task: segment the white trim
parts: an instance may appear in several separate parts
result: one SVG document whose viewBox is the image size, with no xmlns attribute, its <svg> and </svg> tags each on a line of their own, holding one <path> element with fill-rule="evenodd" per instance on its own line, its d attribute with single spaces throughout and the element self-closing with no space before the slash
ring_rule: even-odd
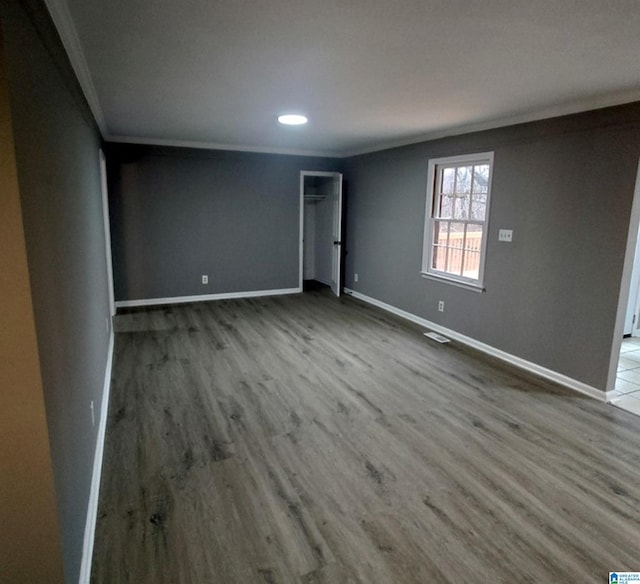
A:
<svg viewBox="0 0 640 584">
<path fill-rule="evenodd" d="M 99 423 L 94 458 L 94 462 L 84 535 L 82 559 L 79 580 L 79 584 L 89 584 L 90 580 L 92 559 L 96 526 L 104 449 L 112 371 L 114 346 L 114 336 L 113 329 L 111 329 L 107 355 Z"/>
<path fill-rule="evenodd" d="M 335 171 L 321 171 L 309 170 L 305 170 L 300 172 L 305 174 L 303 175 L 310 176 L 317 176 L 331 178 L 331 177 L 336 178 L 339 176 L 343 176 L 339 172 Z"/>
<path fill-rule="evenodd" d="M 531 122 L 544 120 L 631 103 L 640 100 L 640 93 L 638 89 L 620 91 L 614 94 L 581 100 L 545 108 L 537 111 L 515 116 L 508 116 L 480 122 L 474 122 L 423 133 L 409 138 L 385 141 L 360 148 L 345 151 L 335 157 L 346 158 L 412 145 L 444 138 L 516 125 Z"/>
<path fill-rule="evenodd" d="M 339 151 L 309 150 L 263 147 L 189 140 L 150 138 L 104 134 L 105 140 L 114 142 L 182 147 L 276 154 L 281 154 L 343 159 L 421 143 L 454 136 L 506 127 L 519 124 L 538 121 L 630 103 L 640 100 L 640 92 L 636 90 L 622 93 L 608 99 L 587 100 L 575 104 L 549 108 L 541 111 L 520 116 L 507 117 L 483 122 L 467 124 L 451 128 L 429 132 L 414 137 L 378 143 L 360 148 Z"/>
<path fill-rule="evenodd" d="M 527 371 L 601 401 L 605 401 L 610 398 L 610 394 L 567 376 L 488 345 L 477 340 L 398 308 L 345 287 L 344 292 L 358 299 L 425 327 L 440 333 L 452 339 Z"/>
<path fill-rule="evenodd" d="M 339 154 L 333 152 L 314 150 L 306 150 L 243 145 L 224 143 L 197 141 L 174 139 L 149 138 L 130 136 L 114 135 L 106 134 L 105 140 L 111 142 L 128 143 L 145 145 L 189 148 L 209 150 L 219 150 L 267 154 L 277 154 L 299 156 L 306 156 L 328 158 L 342 158 Z"/>
<path fill-rule="evenodd" d="M 299 177 L 299 287 L 301 291 L 303 289 L 304 267 L 304 242 L 305 216 L 304 185 L 305 171 L 301 171 Z"/>
<path fill-rule="evenodd" d="M 116 301 L 116 308 L 122 308 L 170 304 L 217 300 L 234 299 L 257 297 L 277 295 L 282 295 L 293 294 L 302 292 L 302 287 L 295 288 L 278 289 L 255 291 L 235 292 L 214 294 L 172 297 L 133 300 L 127 301 Z"/>
<path fill-rule="evenodd" d="M 342 241 L 342 201 L 343 179 L 342 173 L 334 171 L 316 171 L 304 170 L 300 172 L 300 243 L 300 273 L 299 283 L 301 290 L 303 286 L 304 256 L 304 179 L 308 176 L 333 178 L 336 187 L 333 197 L 333 213 L 334 219 L 332 237 L 336 240 L 335 230 L 338 229 L 339 233 L 337 240 Z M 326 282 L 314 276 L 314 279 L 331 287 L 334 294 L 338 297 L 341 295 L 342 285 L 341 278 L 342 270 L 341 261 L 342 263 L 343 244 L 339 243 L 336 257 L 335 245 L 331 250 L 332 266 L 332 278 L 335 277 L 336 281 Z"/>
<path fill-rule="evenodd" d="M 610 390 L 605 393 L 606 396 L 605 401 L 608 403 L 612 403 L 615 398 L 620 397 L 620 393 L 619 395 L 615 390 Z"/>
<path fill-rule="evenodd" d="M 433 140 L 557 117 L 640 101 L 640 93 L 637 89 L 620 91 L 612 95 L 598 96 L 553 106 L 521 115 L 502 117 L 496 119 L 469 123 L 454 127 L 427 132 L 411 137 L 379 142 L 338 152 L 334 151 L 296 150 L 183 140 L 160 139 L 113 135 L 108 133 L 106 122 L 80 41 L 67 5 L 66 0 L 44 0 L 47 6 L 93 114 L 105 140 L 129 143 L 240 151 L 338 158 L 347 158 Z"/>
<path fill-rule="evenodd" d="M 640 287 L 640 237 L 636 242 L 630 282 L 629 294 L 623 331 L 623 335 L 638 336 L 638 332 L 636 318 L 639 313 Z"/>
<path fill-rule="evenodd" d="M 99 148 L 99 153 L 101 181 L 101 190 L 103 217 L 103 223 L 105 238 L 105 247 L 109 303 L 111 318 L 116 314 L 115 304 L 112 259 L 109 208 L 106 163 L 106 159 L 103 151 Z"/>
<path fill-rule="evenodd" d="M 340 297 L 342 290 L 342 263 L 344 247 L 343 246 L 343 193 L 343 174 L 335 172 L 334 175 L 334 181 L 333 220 L 334 218 L 333 232 L 334 242 L 332 250 L 332 276 L 334 280 L 332 284 L 335 296 Z M 335 243 L 338 240 L 339 244 Z"/>
<path fill-rule="evenodd" d="M 97 124 L 103 137 L 107 136 L 107 126 L 87 62 L 67 4 L 66 0 L 45 0 L 46 5 L 56 27 L 83 92 Z"/>
<path fill-rule="evenodd" d="M 615 386 L 616 375 L 623 335 L 626 312 L 629 297 L 636 247 L 640 224 L 640 162 L 639 162 L 629 223 L 626 248 L 620 285 L 618 304 L 611 347 L 611 351 L 607 384 L 607 389 L 612 390 Z"/>
<path fill-rule="evenodd" d="M 445 275 L 439 275 L 428 273 L 420 272 L 421 277 L 425 279 L 429 279 L 433 281 L 442 282 L 462 288 L 473 292 L 482 293 L 486 292 L 486 288 L 473 284 L 464 281 L 460 281 L 446 277 Z"/>
</svg>

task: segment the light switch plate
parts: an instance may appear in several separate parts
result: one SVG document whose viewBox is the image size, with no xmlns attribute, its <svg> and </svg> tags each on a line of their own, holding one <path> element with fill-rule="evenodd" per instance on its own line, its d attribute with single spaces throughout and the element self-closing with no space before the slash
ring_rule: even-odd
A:
<svg viewBox="0 0 640 584">
<path fill-rule="evenodd" d="M 507 229 L 500 229 L 499 232 L 499 236 L 498 240 L 502 242 L 512 242 L 513 238 L 513 230 Z"/>
</svg>

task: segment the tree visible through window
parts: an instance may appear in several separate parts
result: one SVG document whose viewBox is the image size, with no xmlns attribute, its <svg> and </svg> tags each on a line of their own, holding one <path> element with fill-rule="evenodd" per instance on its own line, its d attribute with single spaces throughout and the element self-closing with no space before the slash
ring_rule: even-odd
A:
<svg viewBox="0 0 640 584">
<path fill-rule="evenodd" d="M 423 273 L 476 286 L 482 286 L 492 167 L 493 152 L 476 155 L 430 160 L 429 165 L 429 186 L 427 194 L 427 212 L 423 256 Z"/>
</svg>

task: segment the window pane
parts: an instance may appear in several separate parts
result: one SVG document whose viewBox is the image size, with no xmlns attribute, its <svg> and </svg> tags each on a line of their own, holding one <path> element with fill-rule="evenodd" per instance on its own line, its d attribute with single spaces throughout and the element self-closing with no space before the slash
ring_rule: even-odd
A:
<svg viewBox="0 0 640 584">
<path fill-rule="evenodd" d="M 487 195 L 475 195 L 475 193 L 472 197 L 471 211 L 470 215 L 470 219 L 484 221 L 486 216 L 486 203 Z"/>
<path fill-rule="evenodd" d="M 431 268 L 440 271 L 445 271 L 446 267 L 446 256 L 447 248 L 445 247 L 434 246 L 433 248 Z"/>
<path fill-rule="evenodd" d="M 464 239 L 465 225 L 464 223 L 457 223 L 451 222 L 449 230 L 449 247 L 462 248 Z"/>
<path fill-rule="evenodd" d="M 462 263 L 464 251 L 461 246 L 460 248 L 454 247 L 450 247 L 448 255 L 447 272 L 457 275 L 461 275 L 462 271 Z"/>
<path fill-rule="evenodd" d="M 456 168 L 456 193 L 471 193 L 471 184 L 472 166 L 464 166 Z"/>
<path fill-rule="evenodd" d="M 466 242 L 465 246 L 467 250 L 475 251 L 480 252 L 482 246 L 483 226 L 474 224 L 468 224 L 467 227 Z"/>
<path fill-rule="evenodd" d="M 488 191 L 489 165 L 485 164 L 483 165 L 478 165 L 474 167 L 473 186 L 473 193 L 487 193 Z"/>
<path fill-rule="evenodd" d="M 449 225 L 449 221 L 439 221 L 435 220 L 434 223 L 434 235 L 433 240 L 434 244 L 439 245 L 447 245 L 448 229 Z"/>
<path fill-rule="evenodd" d="M 480 257 L 480 252 L 467 251 L 465 253 L 464 264 L 462 274 L 463 276 L 468 278 L 479 279 Z"/>
<path fill-rule="evenodd" d="M 441 192 L 444 193 L 450 194 L 454 192 L 454 188 L 455 168 L 445 168 L 442 173 L 442 179 Z"/>
<path fill-rule="evenodd" d="M 464 220 L 469 218 L 469 196 L 456 196 L 454 202 L 454 213 L 453 218 L 458 219 Z"/>
<path fill-rule="evenodd" d="M 463 246 L 464 240 L 465 224 L 451 222 L 449 229 L 448 251 L 446 272 L 461 276 L 462 265 L 462 261 L 464 253 Z"/>
<path fill-rule="evenodd" d="M 446 267 L 446 262 L 448 234 L 449 223 L 446 221 L 436 221 L 434 224 L 433 246 L 431 268 L 441 271 L 445 271 Z"/>
<path fill-rule="evenodd" d="M 453 197 L 445 195 L 440 196 L 440 202 L 439 217 L 444 218 L 453 218 Z"/>
</svg>

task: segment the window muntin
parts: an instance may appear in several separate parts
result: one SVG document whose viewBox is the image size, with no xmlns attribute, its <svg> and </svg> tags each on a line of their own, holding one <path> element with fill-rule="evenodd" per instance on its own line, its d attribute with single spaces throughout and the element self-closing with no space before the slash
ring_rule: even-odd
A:
<svg viewBox="0 0 640 584">
<path fill-rule="evenodd" d="M 453 280 L 476 287 L 482 287 L 487 231 L 493 152 L 475 155 L 433 160 L 429 161 L 429 182 L 423 256 L 423 274 Z"/>
</svg>

